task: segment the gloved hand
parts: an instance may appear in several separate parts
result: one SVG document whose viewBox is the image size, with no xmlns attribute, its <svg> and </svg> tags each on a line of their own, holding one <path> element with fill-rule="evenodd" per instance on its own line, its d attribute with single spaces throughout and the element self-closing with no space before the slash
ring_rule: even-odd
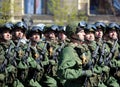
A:
<svg viewBox="0 0 120 87">
<path fill-rule="evenodd" d="M 83 70 L 82 73 L 82 75 L 89 77 L 93 75 L 92 71 L 90 70 Z"/>
</svg>

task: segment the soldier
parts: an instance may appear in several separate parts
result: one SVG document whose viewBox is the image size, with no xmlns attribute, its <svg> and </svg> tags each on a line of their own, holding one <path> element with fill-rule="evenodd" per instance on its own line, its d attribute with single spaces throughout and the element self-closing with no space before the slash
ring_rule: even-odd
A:
<svg viewBox="0 0 120 87">
<path fill-rule="evenodd" d="M 101 83 L 102 81 L 105 85 L 106 84 L 106 80 L 108 80 L 109 76 L 109 72 L 110 68 L 106 65 L 105 66 L 104 61 L 109 54 L 110 50 L 109 46 L 106 44 L 107 36 L 105 33 L 107 27 L 105 23 L 101 22 L 96 22 L 95 24 L 96 28 L 95 33 L 95 38 L 96 42 L 99 47 L 98 53 L 99 51 L 98 56 L 97 66 L 101 67 L 103 70 L 100 75 L 101 75 L 102 79 L 101 77 Z"/>
<path fill-rule="evenodd" d="M 58 31 L 58 40 L 61 42 L 65 42 L 67 38 L 66 34 L 65 33 L 66 27 L 64 26 L 59 26 Z"/>
<path fill-rule="evenodd" d="M 99 64 L 98 65 L 99 57 L 99 56 L 101 52 L 99 52 L 100 50 L 100 46 L 97 42 L 96 44 L 95 37 L 95 32 L 96 28 L 95 25 L 91 24 L 87 25 L 87 26 L 85 30 L 86 36 L 85 35 L 87 45 L 88 45 L 89 50 L 90 48 L 91 54 L 91 60 L 88 64 L 88 66 L 92 66 L 92 70 L 95 74 L 91 77 L 89 78 L 89 82 L 88 83 L 90 86 L 91 87 L 95 86 L 100 87 L 106 87 L 104 83 L 103 84 L 103 79 L 105 79 L 101 77 L 102 74 L 108 72 L 109 72 L 109 68 L 107 66 L 103 66 Z M 100 42 L 102 42 L 101 40 Z"/>
<path fill-rule="evenodd" d="M 84 53 L 80 52 L 82 51 L 79 47 L 79 43 L 80 45 L 83 44 L 84 38 L 84 34 L 85 36 L 84 30 L 83 28 L 79 28 L 78 25 L 78 23 L 74 22 L 73 22 L 71 23 L 66 26 L 66 30 L 67 36 L 70 40 L 70 43 L 66 46 L 64 47 L 60 53 L 60 56 L 59 56 L 61 60 L 59 61 L 58 62 L 58 68 L 57 75 L 58 75 L 60 79 L 65 79 L 66 81 L 64 85 L 64 87 L 80 87 L 84 86 L 85 77 L 87 76 L 88 77 L 92 75 L 92 71 L 90 70 L 86 70 L 85 67 L 84 69 L 82 65 L 83 61 L 82 62 L 83 58 L 83 54 L 85 58 L 86 57 Z"/>
<path fill-rule="evenodd" d="M 13 61 L 14 61 L 14 55 L 15 53 L 14 48 L 15 46 L 11 39 L 12 39 L 12 35 L 11 32 L 14 27 L 13 23 L 9 22 L 7 23 L 5 23 L 1 28 L 1 36 L 0 51 L 1 49 L 0 53 L 1 51 L 0 56 L 1 60 L 0 71 L 1 72 L 0 76 L 1 74 L 0 79 L 0 87 L 5 87 L 5 85 L 6 83 L 6 86 L 11 87 L 15 87 L 17 86 L 24 87 L 19 81 L 16 77 L 17 73 L 17 70 L 15 65 Z"/>
<path fill-rule="evenodd" d="M 25 36 L 27 29 L 27 27 L 25 23 L 23 22 L 17 22 L 16 24 L 15 22 L 14 29 L 12 32 L 13 34 L 13 41 L 15 44 L 16 57 L 14 59 L 17 63 L 17 67 L 16 65 L 18 73 L 17 72 L 17 77 L 24 85 L 27 83 L 25 82 L 28 74 L 28 67 L 27 62 L 24 61 L 28 58 L 27 57 L 26 54 L 28 45 L 27 44 L 28 40 L 26 38 L 26 34 Z"/>
<path fill-rule="evenodd" d="M 106 24 L 103 22 L 96 22 L 95 24 L 96 28 L 95 33 L 95 38 L 96 42 L 100 42 L 100 44 L 103 40 L 103 35 L 105 31 L 106 27 Z"/>
<path fill-rule="evenodd" d="M 29 37 L 30 41 L 29 44 L 30 42 L 30 48 L 29 53 L 30 51 L 30 57 L 32 58 L 29 58 L 29 69 L 28 76 L 27 81 L 28 79 L 28 85 L 26 86 L 33 86 L 31 87 L 37 86 L 35 87 L 40 87 L 41 79 L 44 73 L 44 68 L 47 64 L 48 65 L 49 62 L 47 56 L 48 56 L 47 52 L 47 48 L 45 47 L 47 47 L 47 43 L 45 43 L 42 41 L 41 40 L 42 34 L 42 30 L 40 26 L 33 26 L 29 33 Z"/>
<path fill-rule="evenodd" d="M 45 73 L 44 78 L 45 80 L 43 85 L 46 86 L 52 87 L 56 87 L 57 85 L 57 81 L 55 80 L 58 80 L 57 77 L 56 73 L 57 69 L 58 57 L 57 48 L 59 47 L 57 38 L 57 34 L 58 26 L 56 25 L 52 25 L 50 26 L 46 26 L 44 29 L 45 40 L 48 44 L 47 43 L 48 56 L 49 60 L 49 64 L 46 68 L 46 75 Z"/>
<path fill-rule="evenodd" d="M 119 52 L 120 47 L 119 49 L 118 38 L 118 31 L 120 28 L 118 24 L 114 22 L 113 23 L 109 23 L 108 27 L 107 28 L 106 33 L 108 36 L 108 41 L 106 42 L 108 45 L 110 49 L 110 54 L 109 52 L 108 58 L 107 56 L 104 62 L 106 65 L 110 67 L 110 71 L 109 76 L 110 74 L 109 78 L 106 83 L 107 83 L 107 86 L 118 87 L 119 87 L 119 85 L 116 80 L 117 79 L 119 83 L 118 77 L 119 79 L 119 69 L 118 68 L 120 63 L 119 62 L 119 57 L 118 57 L 120 50 Z"/>
<path fill-rule="evenodd" d="M 64 26 L 59 26 L 57 33 L 58 33 L 58 40 L 59 44 L 58 42 L 59 46 L 57 49 L 58 53 L 63 49 L 61 48 L 65 48 L 63 47 L 69 43 L 69 38 L 68 40 L 65 30 L 66 32 L 66 27 Z"/>
</svg>

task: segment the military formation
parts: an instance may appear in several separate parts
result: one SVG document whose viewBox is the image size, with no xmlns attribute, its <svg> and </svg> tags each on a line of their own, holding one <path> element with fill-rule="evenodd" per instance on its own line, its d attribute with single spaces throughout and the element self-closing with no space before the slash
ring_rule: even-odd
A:
<svg viewBox="0 0 120 87">
<path fill-rule="evenodd" d="M 120 39 L 119 41 L 120 35 L 120 25 L 115 22 L 109 23 L 107 24 L 103 22 L 96 22 L 93 24 L 88 23 L 84 21 L 74 22 L 69 23 L 65 26 L 61 26 L 53 24 L 49 26 L 43 24 L 39 24 L 29 27 L 25 22 L 21 21 L 16 23 L 8 22 L 0 26 L 0 87 L 120 87 Z"/>
</svg>

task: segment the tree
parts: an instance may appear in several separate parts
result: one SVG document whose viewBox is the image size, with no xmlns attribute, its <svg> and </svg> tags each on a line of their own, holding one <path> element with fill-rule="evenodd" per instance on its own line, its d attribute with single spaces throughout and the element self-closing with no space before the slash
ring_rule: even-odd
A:
<svg viewBox="0 0 120 87">
<path fill-rule="evenodd" d="M 18 7 L 15 3 L 11 3 L 12 0 L 1 0 L 0 5 L 0 24 L 6 23 L 6 22 L 10 21 L 10 18 L 15 14 L 11 12 L 13 11 L 11 10 L 15 10 L 14 11 L 21 9 L 19 8 Z M 12 9 L 13 6 L 14 9 Z M 11 8 L 11 6 L 12 6 L 12 7 Z"/>
<path fill-rule="evenodd" d="M 84 19 L 87 20 L 87 16 L 85 16 L 85 12 L 78 12 L 78 10 L 76 4 L 74 0 L 71 2 L 72 4 L 69 3 L 64 1 L 65 0 L 49 0 L 48 5 L 48 7 L 52 15 L 53 15 L 54 21 L 56 24 L 62 25 L 72 21 L 78 21 L 82 19 L 83 21 Z"/>
</svg>

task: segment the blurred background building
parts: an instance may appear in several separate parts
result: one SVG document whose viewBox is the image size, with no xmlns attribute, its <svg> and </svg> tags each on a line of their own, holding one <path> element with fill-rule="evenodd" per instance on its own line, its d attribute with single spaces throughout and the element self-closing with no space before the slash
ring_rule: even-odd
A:
<svg viewBox="0 0 120 87">
<path fill-rule="evenodd" d="M 119 11 L 120 13 L 120 0 L 61 0 L 61 3 L 67 3 L 67 4 L 72 6 L 74 3 L 76 6 L 76 10 L 77 8 L 79 13 L 80 12 L 84 11 L 86 16 L 88 17 L 88 22 L 94 22 L 99 20 L 100 21 L 110 22 L 112 21 L 119 22 L 120 18 L 119 15 L 120 15 Z M 10 0 L 11 6 L 10 5 L 11 9 L 11 13 L 14 14 L 11 18 L 11 21 L 16 22 L 16 21 L 20 21 L 23 16 L 30 16 L 34 21 L 34 23 L 41 23 L 50 24 L 54 22 L 53 17 L 50 12 L 48 8 L 48 4 L 47 4 L 49 0 Z M 22 10 L 14 11 L 13 10 L 15 7 L 12 6 L 12 3 L 14 3 Z M 1 1 L 3 0 L 0 0 Z"/>
</svg>

